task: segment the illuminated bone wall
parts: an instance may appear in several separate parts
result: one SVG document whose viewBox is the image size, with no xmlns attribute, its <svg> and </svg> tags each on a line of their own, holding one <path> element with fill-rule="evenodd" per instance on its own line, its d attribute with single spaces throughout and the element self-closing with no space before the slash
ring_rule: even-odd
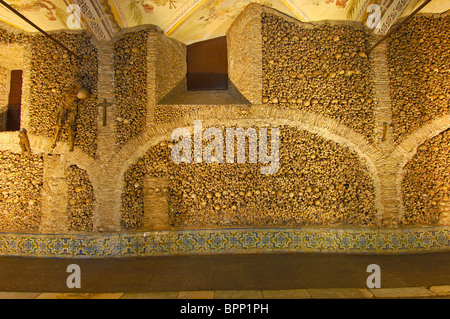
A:
<svg viewBox="0 0 450 319">
<path fill-rule="evenodd" d="M 0 132 L 0 186 L 1 230 L 47 232 L 92 232 L 241 227 L 301 227 L 305 226 L 350 227 L 392 227 L 448 225 L 448 184 L 449 165 L 448 146 L 449 100 L 448 17 L 418 16 L 405 25 L 388 42 L 385 56 L 389 79 L 390 104 L 386 106 L 392 114 L 386 145 L 379 144 L 376 110 L 380 103 L 377 99 L 376 58 L 365 54 L 373 41 L 370 31 L 360 23 L 336 22 L 302 23 L 269 8 L 253 4 L 238 17 L 227 33 L 230 83 L 235 91 L 226 92 L 226 103 L 208 103 L 208 98 L 217 98 L 217 94 L 206 94 L 186 102 L 180 93 L 175 103 L 169 103 L 171 94 L 182 92 L 186 66 L 184 44 L 169 38 L 157 27 L 151 26 L 122 30 L 110 43 L 99 43 L 85 32 L 54 32 L 55 36 L 82 57 L 80 62 L 40 35 L 0 31 L 0 47 L 12 49 L 12 44 L 22 48 L 25 79 L 23 92 L 24 112 L 23 123 L 28 131 L 32 148 L 31 156 L 22 155 L 16 132 Z M 204 119 L 206 128 L 215 127 L 223 131 L 228 127 L 280 128 L 280 170 L 270 175 L 260 174 L 261 163 L 174 164 L 170 155 L 174 145 L 170 138 L 172 130 L 182 127 L 192 128 L 194 121 Z M 62 92 L 76 79 L 79 74 L 92 96 L 79 104 L 74 152 L 67 151 L 67 125 L 55 149 L 50 148 L 58 108 L 63 100 Z M 107 97 L 107 125 L 102 125 L 102 109 L 99 104 Z M 107 72 L 100 66 L 111 61 Z M 52 199 L 60 198 L 63 202 L 53 204 Z M 0 70 L 9 69 L 0 63 Z"/>
</svg>

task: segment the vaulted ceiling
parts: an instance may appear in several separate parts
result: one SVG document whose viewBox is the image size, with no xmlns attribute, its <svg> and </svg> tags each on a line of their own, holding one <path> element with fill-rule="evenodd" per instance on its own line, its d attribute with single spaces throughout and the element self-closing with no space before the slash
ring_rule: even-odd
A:
<svg viewBox="0 0 450 319">
<path fill-rule="evenodd" d="M 3 0 L 45 31 L 86 28 L 93 32 L 98 38 L 108 40 L 117 30 L 144 24 L 152 24 L 157 25 L 168 35 L 186 44 L 217 37 L 225 35 L 226 31 L 236 16 L 251 2 L 259 3 L 276 9 L 302 21 L 335 20 L 354 20 L 363 22 L 367 17 L 367 6 L 373 3 L 379 4 L 385 17 L 385 29 L 378 33 L 385 33 L 390 26 L 400 17 L 410 13 L 416 7 L 421 4 L 423 0 L 252 0 L 101 0 Z M 37 32 L 34 28 L 0 4 L 0 20 L 29 32 Z M 450 10 L 450 0 L 434 0 L 420 11 L 426 13 L 441 13 Z M 77 24 L 75 18 L 79 9 L 82 22 Z"/>
</svg>

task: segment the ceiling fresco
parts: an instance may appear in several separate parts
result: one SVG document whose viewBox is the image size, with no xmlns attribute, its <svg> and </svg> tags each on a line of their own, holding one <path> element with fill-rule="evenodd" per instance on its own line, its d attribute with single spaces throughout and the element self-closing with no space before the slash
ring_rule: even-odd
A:
<svg viewBox="0 0 450 319">
<path fill-rule="evenodd" d="M 68 4 L 63 0 L 7 0 L 6 2 L 45 31 L 63 29 L 67 28 L 67 20 L 71 13 L 67 12 Z M 27 23 L 5 8 L 0 3 L 0 20 L 29 32 L 35 32 L 36 30 Z"/>
<path fill-rule="evenodd" d="M 46 31 L 85 28 L 86 24 L 74 24 L 73 16 L 75 12 L 69 6 L 76 3 L 82 4 L 94 1 L 105 3 L 109 9 L 108 13 L 119 27 L 124 28 L 147 24 L 157 25 L 168 35 L 186 44 L 192 43 L 225 35 L 226 31 L 236 17 L 249 3 L 254 2 L 268 6 L 278 10 L 302 21 L 335 20 L 360 20 L 364 18 L 364 9 L 371 3 L 380 3 L 381 0 L 243 0 L 4 0 L 11 6 Z M 30 32 L 35 32 L 36 30 L 0 4 L 0 21 Z M 420 12 L 444 12 L 450 9 L 450 0 L 434 0 Z M 413 11 L 422 2 L 419 0 L 409 0 L 409 6 L 403 11 L 403 16 Z"/>
</svg>

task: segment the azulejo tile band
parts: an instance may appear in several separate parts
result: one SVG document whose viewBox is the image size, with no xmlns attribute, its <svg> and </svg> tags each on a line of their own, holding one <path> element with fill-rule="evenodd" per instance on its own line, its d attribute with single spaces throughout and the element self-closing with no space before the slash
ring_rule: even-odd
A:
<svg viewBox="0 0 450 319">
<path fill-rule="evenodd" d="M 0 256 L 19 256 L 61 258 L 96 258 L 119 257 L 138 257 L 172 255 L 235 253 L 271 253 L 294 252 L 339 253 L 366 254 L 395 254 L 440 251 L 450 250 L 450 226 L 434 227 L 391 229 L 346 229 L 312 228 L 255 228 L 163 231 L 147 232 L 96 234 L 42 234 L 20 233 L 0 233 Z"/>
</svg>

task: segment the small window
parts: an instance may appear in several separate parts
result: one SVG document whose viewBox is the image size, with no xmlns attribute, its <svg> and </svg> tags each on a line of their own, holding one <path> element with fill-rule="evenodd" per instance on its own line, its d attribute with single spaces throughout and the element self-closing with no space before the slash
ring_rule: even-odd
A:
<svg viewBox="0 0 450 319">
<path fill-rule="evenodd" d="M 228 90 L 227 59 L 227 49 L 226 36 L 217 38 L 192 44 L 187 46 L 187 90 L 192 91 Z"/>
<path fill-rule="evenodd" d="M 10 90 L 8 102 L 8 108 L 6 116 L 6 131 L 19 131 L 20 129 L 21 102 L 22 88 L 22 70 L 11 70 L 10 86 Z"/>
</svg>

